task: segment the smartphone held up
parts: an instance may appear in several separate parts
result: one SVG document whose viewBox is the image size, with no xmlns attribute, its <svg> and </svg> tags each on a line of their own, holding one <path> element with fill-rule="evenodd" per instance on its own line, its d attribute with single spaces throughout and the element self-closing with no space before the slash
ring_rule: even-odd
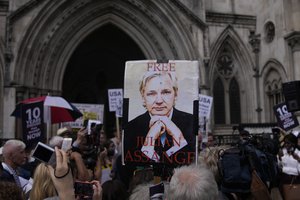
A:
<svg viewBox="0 0 300 200">
<path fill-rule="evenodd" d="M 83 197 L 85 199 L 89 199 L 87 198 L 92 197 L 94 192 L 93 188 L 93 184 L 89 182 L 87 182 L 75 181 L 74 185 L 75 193 L 76 196 Z"/>
<path fill-rule="evenodd" d="M 39 141 L 35 148 L 32 155 L 34 158 L 42 162 L 49 164 L 54 164 L 55 162 L 55 153 L 54 149 L 47 145 Z"/>
</svg>

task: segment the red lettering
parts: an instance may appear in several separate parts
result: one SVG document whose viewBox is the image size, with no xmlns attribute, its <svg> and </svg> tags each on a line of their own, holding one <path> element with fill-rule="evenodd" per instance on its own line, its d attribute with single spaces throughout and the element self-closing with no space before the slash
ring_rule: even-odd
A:
<svg viewBox="0 0 300 200">
<path fill-rule="evenodd" d="M 187 154 L 187 163 L 190 164 L 195 158 L 195 152 L 187 152 L 188 156 Z"/>
<path fill-rule="evenodd" d="M 137 162 L 141 162 L 142 158 L 141 154 L 139 152 L 141 151 L 134 151 L 134 161 Z"/>
<path fill-rule="evenodd" d="M 161 71 L 160 67 L 160 63 L 156 63 L 155 66 L 154 71 Z"/>
<path fill-rule="evenodd" d="M 175 63 L 169 63 L 170 67 L 170 71 L 174 71 L 175 73 Z"/>
<path fill-rule="evenodd" d="M 125 158 L 125 162 L 126 161 L 132 162 L 133 160 L 133 158 L 130 151 L 127 151 Z"/>
<path fill-rule="evenodd" d="M 140 162 L 149 162 L 150 159 L 143 153 L 140 151 L 143 159 L 144 157 L 145 159 Z"/>
<path fill-rule="evenodd" d="M 195 152 L 178 151 L 171 156 L 169 157 L 167 153 L 165 152 L 163 152 L 161 159 L 160 159 L 162 163 L 176 164 L 180 165 L 185 164 L 189 164 L 193 162 L 195 158 Z M 139 150 L 134 151 L 130 151 L 128 150 L 125 156 L 125 161 L 127 162 L 131 162 L 146 163 L 153 162 L 153 160 L 159 160 L 159 157 L 157 153 L 155 151 L 153 154 L 151 159 L 146 156 L 146 154 L 149 152 L 145 151 L 143 152 Z"/>
<path fill-rule="evenodd" d="M 171 71 L 175 71 L 175 63 L 158 63 L 150 62 L 148 63 L 147 64 L 147 71 L 156 71 L 160 72 L 165 71 L 163 72 Z"/>
<path fill-rule="evenodd" d="M 159 160 L 159 158 L 158 154 L 154 151 L 152 158 L 152 159 L 157 160 Z"/>
<path fill-rule="evenodd" d="M 150 146 L 154 146 L 155 144 L 155 139 L 154 141 L 153 137 L 147 137 L 147 139 L 150 139 Z"/>
<path fill-rule="evenodd" d="M 181 158 L 180 154 L 184 154 L 187 152 L 177 152 L 176 154 L 175 152 L 174 158 L 175 162 L 179 164 L 184 164 L 185 162 L 184 155 L 181 157 L 184 158 L 179 160 L 180 156 Z"/>
<path fill-rule="evenodd" d="M 171 159 L 166 152 L 163 152 L 162 159 L 162 160 L 164 163 L 166 158 L 167 159 L 169 163 L 173 163 L 172 157 Z"/>
<path fill-rule="evenodd" d="M 135 139 L 137 139 L 136 143 L 136 147 L 140 147 L 144 145 L 146 145 L 148 144 L 144 144 L 143 137 L 141 136 L 139 136 Z M 146 143 L 146 141 L 144 142 Z"/>
<path fill-rule="evenodd" d="M 162 66 L 162 71 L 168 71 L 169 70 L 168 65 L 168 63 L 163 63 Z"/>
<path fill-rule="evenodd" d="M 149 146 L 161 146 L 161 141 L 159 140 L 158 139 L 156 144 L 155 145 L 155 141 L 153 137 L 146 137 L 144 141 L 144 137 L 140 136 L 138 137 L 137 138 L 137 143 L 136 147 Z"/>
<path fill-rule="evenodd" d="M 153 71 L 151 70 L 153 67 L 154 63 L 148 63 L 148 67 L 147 71 Z"/>
</svg>

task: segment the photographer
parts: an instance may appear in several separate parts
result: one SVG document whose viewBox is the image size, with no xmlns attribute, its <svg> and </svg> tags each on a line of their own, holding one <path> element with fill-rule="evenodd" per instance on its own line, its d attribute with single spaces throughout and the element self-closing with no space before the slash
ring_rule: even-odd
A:
<svg viewBox="0 0 300 200">
<path fill-rule="evenodd" d="M 69 155 L 70 161 L 74 175 L 75 180 L 87 181 L 91 180 L 92 176 L 92 172 L 88 170 L 85 164 L 82 153 L 83 147 L 84 147 L 86 143 L 86 139 L 85 139 L 87 131 L 85 128 L 81 128 L 77 133 L 77 137 L 75 141 L 73 142 L 72 147 L 72 151 L 69 151 Z M 59 134 L 59 136 L 54 136 L 50 139 L 49 144 L 50 146 L 54 148 L 56 146 L 60 148 L 61 148 L 62 142 L 64 137 L 70 137 L 70 135 L 67 135 Z"/>
<path fill-rule="evenodd" d="M 97 164 L 95 168 L 95 179 L 100 181 L 101 183 L 102 184 L 107 181 L 112 179 L 111 175 L 113 160 L 115 155 L 116 147 L 113 141 L 112 140 L 108 140 L 105 144 L 104 146 L 104 150 L 100 152 L 98 157 Z"/>
<path fill-rule="evenodd" d="M 279 165 L 281 169 L 280 182 L 280 187 L 281 189 L 284 184 L 291 184 L 292 181 L 296 184 L 300 183 L 299 174 L 299 170 L 300 164 L 299 166 L 300 157 L 300 153 L 297 149 L 296 151 L 297 142 L 297 138 L 294 134 L 290 133 L 284 137 L 284 145 L 282 149 L 280 149 L 278 155 Z"/>
<path fill-rule="evenodd" d="M 75 200 L 76 190 L 74 194 L 74 186 L 72 174 L 70 169 L 68 165 L 68 158 L 67 154 L 63 151 L 58 149 L 59 148 L 55 148 L 56 160 L 56 168 L 54 169 L 49 164 L 47 168 L 48 168 L 50 172 L 51 178 L 56 189 L 56 191 L 60 199 L 69 200 Z M 93 185 L 93 194 L 92 199 L 94 200 L 98 200 L 102 199 L 102 189 L 100 184 L 96 181 L 94 181 L 88 182 Z"/>
</svg>

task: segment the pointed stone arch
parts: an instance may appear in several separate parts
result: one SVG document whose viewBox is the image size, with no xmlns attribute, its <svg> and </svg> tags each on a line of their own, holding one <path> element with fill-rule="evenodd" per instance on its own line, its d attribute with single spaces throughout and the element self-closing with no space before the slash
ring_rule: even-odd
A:
<svg viewBox="0 0 300 200">
<path fill-rule="evenodd" d="M 217 59 L 220 54 L 224 49 L 226 45 L 230 47 L 234 56 L 239 63 L 243 64 L 245 64 L 241 66 L 241 72 L 244 77 L 242 78 L 247 78 L 246 74 L 251 74 L 253 73 L 252 69 L 253 69 L 254 64 L 250 56 L 248 56 L 252 53 L 249 51 L 247 46 L 243 41 L 238 34 L 231 25 L 228 25 L 220 35 L 217 39 L 217 40 L 212 43 L 211 50 L 211 55 L 210 60 L 214 61 L 210 63 L 210 67 L 209 76 L 210 84 L 212 80 L 213 81 L 215 75 L 214 74 L 215 67 L 214 66 L 216 65 Z"/>
<path fill-rule="evenodd" d="M 220 77 L 224 85 L 225 89 L 225 96 L 229 91 L 229 87 L 230 79 L 234 78 L 237 84 L 240 91 L 240 102 L 241 122 L 246 123 L 250 121 L 254 114 L 253 110 L 249 110 L 254 107 L 255 102 L 252 97 L 255 95 L 255 91 L 253 91 L 254 82 L 253 81 L 253 77 L 248 75 L 254 73 L 253 68 L 254 64 L 251 58 L 251 53 L 246 45 L 235 30 L 233 26 L 229 25 L 224 30 L 217 39 L 212 45 L 211 52 L 211 56 L 210 60 L 212 61 L 209 65 L 209 84 L 214 85 L 216 78 Z M 227 55 L 231 57 L 233 66 L 231 74 L 227 76 L 221 76 L 218 72 L 218 62 L 220 58 L 223 54 Z M 226 119 L 230 119 L 229 97 L 225 101 L 225 105 L 229 108 L 226 112 Z M 227 124 L 231 122 L 227 120 Z M 243 114 L 247 112 L 247 115 Z"/>
<path fill-rule="evenodd" d="M 284 67 L 278 60 L 274 59 L 269 59 L 264 66 L 262 70 L 261 75 L 262 79 L 260 84 L 263 85 L 263 94 L 262 98 L 263 98 L 261 102 L 263 102 L 263 115 L 265 119 L 265 121 L 270 122 L 276 122 L 276 120 L 273 109 L 274 106 L 284 101 L 284 98 L 282 92 L 282 83 L 287 81 L 288 80 L 287 73 Z"/>
<path fill-rule="evenodd" d="M 36 89 L 41 93 L 46 93 L 50 91 L 54 94 L 60 94 L 61 92 L 64 70 L 72 53 L 84 38 L 98 28 L 109 23 L 118 27 L 135 40 L 147 58 L 152 59 L 198 59 L 199 57 L 193 47 L 191 37 L 184 25 L 184 22 L 178 19 L 174 19 L 167 15 L 168 9 L 175 9 L 176 5 L 170 5 L 166 6 L 167 2 L 156 2 L 128 0 L 122 1 L 116 0 L 94 1 L 80 0 L 82 1 L 65 2 L 47 1 L 41 10 L 29 26 L 23 40 L 20 45 L 15 66 L 13 78 L 15 83 L 21 85 L 26 85 L 30 88 Z"/>
</svg>

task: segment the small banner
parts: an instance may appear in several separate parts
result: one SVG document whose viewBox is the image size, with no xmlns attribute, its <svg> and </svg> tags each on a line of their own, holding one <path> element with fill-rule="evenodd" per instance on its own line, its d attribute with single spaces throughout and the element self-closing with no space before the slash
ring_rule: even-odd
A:
<svg viewBox="0 0 300 200">
<path fill-rule="evenodd" d="M 175 60 L 171 60 L 163 62 L 158 62 L 155 60 L 147 60 L 143 61 L 130 61 L 126 62 L 124 91 L 123 112 L 123 126 L 124 130 L 123 145 L 124 149 L 123 154 L 123 163 L 152 164 L 156 163 L 174 166 L 186 164 L 190 164 L 195 158 L 196 144 L 195 140 L 198 129 L 198 122 L 199 110 L 198 112 L 199 90 L 198 86 L 199 80 L 198 61 Z"/>
<path fill-rule="evenodd" d="M 199 94 L 199 117 L 206 117 L 204 118 L 209 119 L 210 117 L 211 109 L 213 101 L 213 97 L 205 95 Z"/>
<path fill-rule="evenodd" d="M 84 115 L 76 120 L 75 122 L 66 122 L 62 123 L 62 126 L 69 126 L 73 128 L 71 129 L 79 129 L 83 127 L 84 123 L 85 120 L 89 119 L 101 121 L 103 124 L 104 118 L 104 105 L 102 104 L 89 104 L 71 103 Z"/>
<path fill-rule="evenodd" d="M 108 89 L 109 106 L 109 110 L 110 112 L 114 112 L 114 111 L 118 110 L 118 106 L 120 106 L 120 102 L 122 102 L 123 98 L 123 90 L 121 89 Z"/>
<path fill-rule="evenodd" d="M 41 100 L 41 102 L 37 102 L 28 104 L 23 104 L 22 107 L 22 118 L 23 136 L 23 140 L 25 144 L 29 146 L 34 144 L 38 142 L 39 141 L 43 141 L 44 137 L 44 123 L 43 114 L 44 110 L 43 103 Z"/>
<path fill-rule="evenodd" d="M 120 99 L 117 101 L 116 108 L 117 108 L 115 112 L 116 117 L 122 117 L 123 115 L 123 99 L 124 98 Z"/>
<path fill-rule="evenodd" d="M 207 137 L 206 124 L 208 120 L 210 117 L 211 109 L 213 101 L 213 97 L 201 94 L 199 94 L 199 130 L 202 135 L 202 141 L 205 142 L 207 141 Z"/>
<path fill-rule="evenodd" d="M 294 117 L 294 114 L 288 111 L 287 106 L 285 103 L 281 103 L 276 105 L 273 107 L 278 123 L 278 126 L 285 130 L 286 131 L 290 130 L 298 126 L 299 124 L 298 120 L 297 119 L 295 115 Z"/>
</svg>

